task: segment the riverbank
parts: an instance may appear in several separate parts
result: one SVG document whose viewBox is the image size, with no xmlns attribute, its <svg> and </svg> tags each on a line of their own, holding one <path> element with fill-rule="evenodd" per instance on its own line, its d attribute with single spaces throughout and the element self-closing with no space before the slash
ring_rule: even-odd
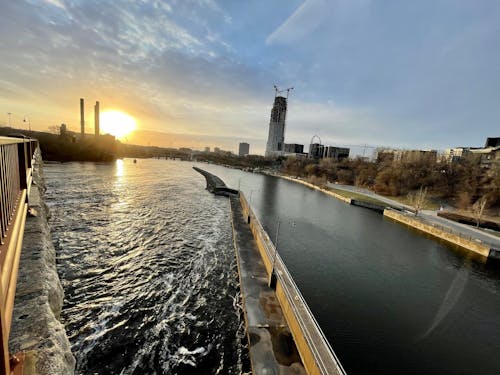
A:
<svg viewBox="0 0 500 375">
<path fill-rule="evenodd" d="M 482 256 L 494 259 L 500 259 L 500 238 L 493 235 L 444 218 L 437 215 L 437 211 L 427 210 L 421 211 L 419 220 L 411 217 L 414 208 L 409 206 L 371 192 L 368 194 L 357 188 L 355 192 L 353 187 L 347 187 L 343 185 L 327 185 L 330 189 L 317 186 L 301 179 L 291 177 L 279 174 L 270 174 L 270 175 L 298 183 L 322 192 L 346 203 L 371 209 L 391 218 L 397 222 L 407 225 L 423 233 L 429 234 L 470 251 L 472 251 Z M 401 211 L 402 213 L 397 213 L 394 211 Z M 410 213 L 410 215 L 405 214 L 404 212 Z M 331 191 L 332 187 L 336 191 Z"/>
<path fill-rule="evenodd" d="M 24 375 L 46 375 L 69 374 L 74 372 L 75 360 L 71 352 L 70 345 L 64 326 L 60 321 L 60 316 L 64 295 L 62 287 L 56 269 L 56 255 L 52 242 L 47 220 L 49 213 L 43 199 L 45 187 L 43 176 L 43 164 L 39 150 L 37 151 L 33 171 L 33 184 L 29 196 L 29 206 L 31 214 L 27 216 L 20 262 L 12 325 L 9 344 L 10 352 L 21 352 L 25 353 L 24 368 Z"/>
</svg>

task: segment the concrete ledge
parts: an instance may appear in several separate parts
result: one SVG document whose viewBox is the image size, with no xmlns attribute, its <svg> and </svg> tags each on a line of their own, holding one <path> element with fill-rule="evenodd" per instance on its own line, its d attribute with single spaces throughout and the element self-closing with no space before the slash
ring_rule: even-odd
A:
<svg viewBox="0 0 500 375">
<path fill-rule="evenodd" d="M 273 266 L 273 258 L 275 258 L 275 271 L 277 275 L 276 290 L 276 296 L 298 349 L 303 364 L 308 374 L 345 374 L 341 364 L 320 328 L 308 306 L 293 280 L 279 254 L 275 254 L 275 247 L 246 200 L 244 194 L 240 192 L 240 203 L 257 245 L 258 250 L 266 271 L 266 281 L 270 278 Z"/>
<path fill-rule="evenodd" d="M 383 213 L 387 206 L 383 206 L 378 204 L 373 203 L 359 200 L 351 199 L 351 205 L 357 206 L 370 209 L 377 212 L 381 214 Z"/>
<path fill-rule="evenodd" d="M 206 189 L 210 192 L 216 195 L 221 195 L 225 196 L 238 195 L 238 190 L 233 189 L 226 186 L 226 185 L 219 177 L 212 174 L 199 168 L 193 166 L 193 169 L 204 176 L 207 184 Z"/>
<path fill-rule="evenodd" d="M 306 373 L 293 338 L 274 290 L 267 285 L 267 272 L 261 258 L 255 241 L 241 209 L 238 198 L 234 197 L 231 200 L 231 211 L 234 243 L 238 267 L 245 322 L 249 345 L 249 353 L 253 374 L 285 374 L 300 375 Z"/>
<path fill-rule="evenodd" d="M 396 221 L 443 240 L 455 245 L 459 246 L 470 251 L 472 251 L 484 257 L 490 257 L 490 246 L 485 244 L 467 239 L 453 233 L 447 232 L 439 228 L 433 226 L 418 219 L 417 217 L 405 215 L 394 210 L 386 209 L 384 212 L 384 216 Z"/>
<path fill-rule="evenodd" d="M 26 362 L 24 368 L 24 375 L 34 374 L 41 375 L 71 374 L 74 372 L 75 360 L 71 352 L 70 345 L 63 325 L 59 320 L 64 297 L 63 290 L 56 269 L 56 257 L 55 250 L 52 244 L 47 219 L 47 209 L 42 196 L 44 187 L 41 157 L 37 151 L 37 164 L 33 171 L 35 184 L 30 191 L 29 204 L 31 210 L 36 216 L 29 215 L 26 220 L 23 245 L 21 256 L 17 287 L 9 346 L 11 352 L 25 352 Z"/>
<path fill-rule="evenodd" d="M 348 204 L 351 204 L 351 198 L 347 198 L 343 196 L 331 191 L 310 183 L 309 182 L 294 178 L 288 176 L 278 175 L 278 177 L 304 185 L 311 188 L 322 192 L 333 197 L 342 201 Z"/>
</svg>

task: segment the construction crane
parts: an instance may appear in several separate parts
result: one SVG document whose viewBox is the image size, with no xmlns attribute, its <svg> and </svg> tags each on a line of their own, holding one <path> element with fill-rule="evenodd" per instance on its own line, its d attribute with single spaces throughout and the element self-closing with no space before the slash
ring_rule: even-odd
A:
<svg viewBox="0 0 500 375">
<path fill-rule="evenodd" d="M 290 87 L 286 89 L 280 90 L 277 85 L 274 85 L 275 93 L 275 97 L 276 97 L 280 94 L 286 91 L 287 92 L 286 97 L 288 100 L 289 92 L 294 89 L 294 87 Z"/>
</svg>

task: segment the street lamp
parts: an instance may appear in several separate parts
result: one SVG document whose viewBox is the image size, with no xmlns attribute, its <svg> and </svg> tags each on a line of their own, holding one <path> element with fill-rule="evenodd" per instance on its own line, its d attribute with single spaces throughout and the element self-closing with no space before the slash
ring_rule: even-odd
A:
<svg viewBox="0 0 500 375">
<path fill-rule="evenodd" d="M 29 130 L 30 134 L 31 132 L 31 127 L 30 120 L 26 115 L 23 120 L 24 123 L 26 123 L 27 121 Z"/>
<path fill-rule="evenodd" d="M 250 193 L 250 197 L 249 201 L 250 205 L 252 201 L 252 196 L 254 191 L 260 191 L 260 189 L 251 189 Z"/>
<path fill-rule="evenodd" d="M 275 243 L 275 250 L 273 256 L 272 269 L 270 277 L 268 286 L 273 289 L 276 289 L 277 277 L 276 269 L 275 268 L 278 250 L 279 234 L 279 233 L 281 222 L 280 218 L 278 217 L 276 230 Z M 289 219 L 289 223 L 292 228 L 296 227 L 295 221 Z"/>
</svg>

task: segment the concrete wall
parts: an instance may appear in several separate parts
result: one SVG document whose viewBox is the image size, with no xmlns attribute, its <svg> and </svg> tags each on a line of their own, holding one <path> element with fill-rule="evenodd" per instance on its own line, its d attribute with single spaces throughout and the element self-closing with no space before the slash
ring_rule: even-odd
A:
<svg viewBox="0 0 500 375">
<path fill-rule="evenodd" d="M 33 170 L 33 180 L 36 185 L 32 186 L 29 197 L 29 207 L 36 212 L 36 216 L 27 216 L 19 270 L 12 325 L 9 344 L 9 348 L 12 353 L 25 352 L 26 356 L 24 375 L 32 374 L 43 375 L 71 374 L 74 372 L 75 360 L 71 352 L 69 342 L 63 325 L 59 320 L 64 294 L 56 269 L 56 254 L 53 246 L 47 221 L 48 210 L 43 200 L 43 193 L 45 189 L 41 156 L 37 150 L 36 161 Z"/>
<path fill-rule="evenodd" d="M 291 181 L 296 182 L 309 187 L 313 189 L 318 190 L 326 194 L 336 198 L 346 203 L 351 204 L 351 198 L 347 198 L 343 196 L 329 190 L 320 187 L 303 180 L 298 179 L 286 176 L 278 176 L 280 177 L 287 180 Z"/>
<path fill-rule="evenodd" d="M 490 253 L 490 246 L 479 242 L 472 241 L 455 234 L 444 231 L 442 229 L 435 227 L 430 224 L 425 223 L 413 216 L 409 216 L 387 208 L 384 212 L 384 216 L 431 235 L 444 240 L 448 242 L 479 254 L 485 257 L 488 257 Z"/>
<path fill-rule="evenodd" d="M 383 213 L 386 208 L 386 206 L 384 206 L 377 204 L 369 202 L 352 199 L 351 200 L 351 205 L 357 206 L 370 209 L 380 213 Z"/>
<path fill-rule="evenodd" d="M 278 254 L 276 258 L 276 268 L 279 275 L 276 286 L 276 295 L 299 352 L 304 366 L 308 374 L 343 374 L 344 371 L 320 328 L 285 266 Z M 249 206 L 244 194 L 240 192 L 240 202 L 245 216 L 250 220 L 249 224 L 257 244 L 262 259 L 270 278 L 272 270 L 275 247 L 255 215 Z"/>
</svg>

